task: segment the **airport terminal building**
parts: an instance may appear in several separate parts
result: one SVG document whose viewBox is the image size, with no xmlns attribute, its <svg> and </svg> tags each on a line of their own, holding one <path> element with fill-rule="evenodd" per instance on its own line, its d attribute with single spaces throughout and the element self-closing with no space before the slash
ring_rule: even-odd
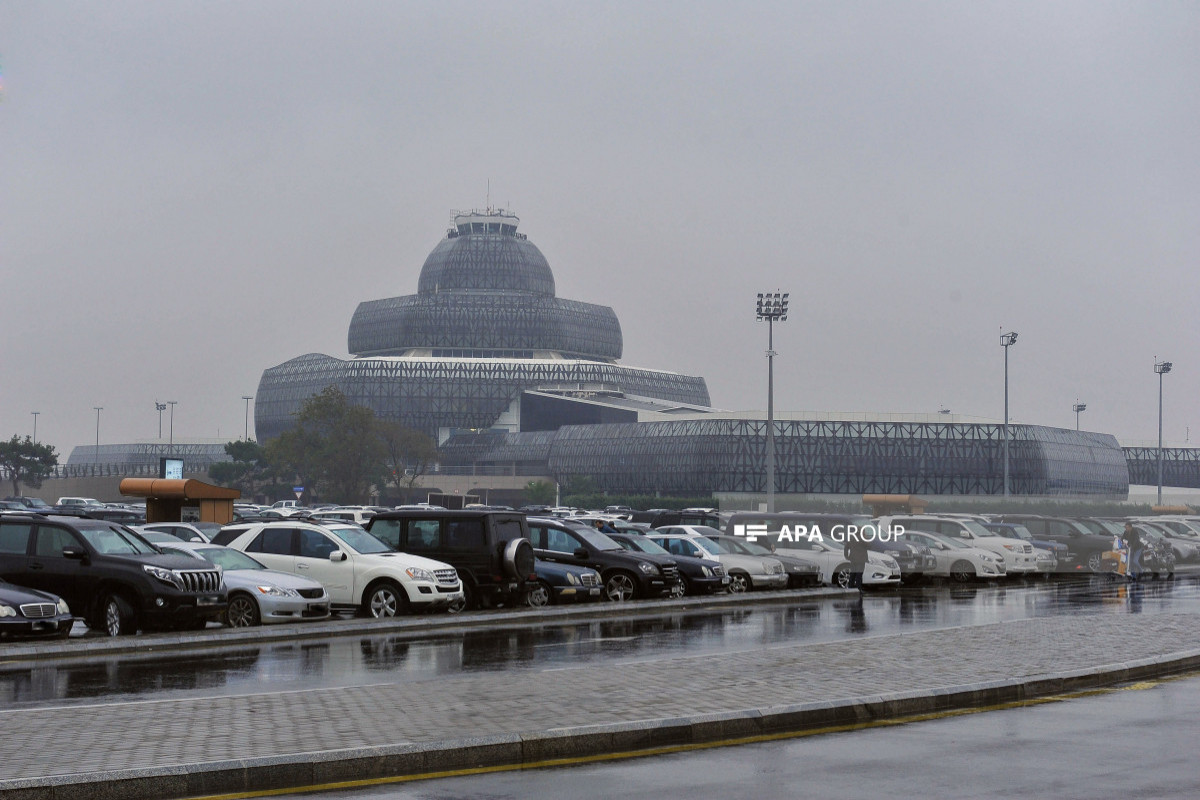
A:
<svg viewBox="0 0 1200 800">
<path fill-rule="evenodd" d="M 518 230 L 518 218 L 504 211 L 462 213 L 423 263 L 415 294 L 361 302 L 349 324 L 348 360 L 321 354 L 302 355 L 263 372 L 255 402 L 255 425 L 261 442 L 287 430 L 304 400 L 335 385 L 352 402 L 438 439 L 443 466 L 494 474 L 591 478 L 597 487 L 612 492 L 691 495 L 762 492 L 765 474 L 766 422 L 762 413 L 731 413 L 712 408 L 704 378 L 621 364 L 622 332 L 613 308 L 556 297 L 553 272 L 539 249 Z M 998 422 L 946 416 L 781 414 L 776 419 L 776 491 L 783 494 L 852 494 L 1003 495 L 1003 427 Z M 1010 488 L 1015 495 L 1125 497 L 1131 475 L 1125 452 L 1112 435 L 1032 425 L 1010 425 Z"/>
</svg>

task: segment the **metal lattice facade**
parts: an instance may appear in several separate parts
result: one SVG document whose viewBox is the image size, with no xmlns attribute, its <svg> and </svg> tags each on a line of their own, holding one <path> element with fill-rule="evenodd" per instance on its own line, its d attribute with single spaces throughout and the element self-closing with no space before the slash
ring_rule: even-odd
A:
<svg viewBox="0 0 1200 800">
<path fill-rule="evenodd" d="M 121 444 L 87 445 L 74 446 L 65 465 L 72 466 L 97 464 L 143 466 L 151 466 L 157 471 L 160 457 L 182 458 L 188 470 L 205 470 L 214 463 L 232 461 L 231 457 L 225 452 L 226 440 L 209 442 L 145 442 Z"/>
<path fill-rule="evenodd" d="M 1200 488 L 1200 448 L 1177 448 L 1163 447 L 1162 452 L 1162 477 L 1164 486 L 1183 488 Z M 1159 452 L 1157 447 L 1125 447 L 1124 451 L 1127 459 L 1130 483 L 1153 486 L 1158 484 L 1158 474 Z"/>
<path fill-rule="evenodd" d="M 355 312 L 348 334 L 348 346 L 355 359 L 343 360 L 320 354 L 304 355 L 264 371 L 255 401 L 255 429 L 264 441 L 290 428 L 304 400 L 334 385 L 353 403 L 371 408 L 377 414 L 438 437 L 439 432 L 493 427 L 523 391 L 548 384 L 611 383 L 623 391 L 674 402 L 707 406 L 710 398 L 703 378 L 618 365 L 623 345 L 619 321 L 611 308 L 557 297 L 551 267 L 536 246 L 516 231 L 518 219 L 510 214 L 493 210 L 456 215 L 455 225 L 424 262 L 418 283 L 418 294 L 363 302 Z"/>
<path fill-rule="evenodd" d="M 783 494 L 849 494 L 882 493 L 937 495 L 994 495 L 1003 493 L 1003 426 L 996 424 L 796 420 L 776 422 L 776 492 Z M 547 452 L 549 473 L 561 476 L 587 476 L 607 491 L 635 493 L 707 494 L 713 492 L 759 492 L 764 490 L 766 421 L 755 419 L 693 419 L 676 421 L 567 426 L 558 430 L 548 446 L 541 440 L 529 440 L 526 453 Z M 1127 494 L 1129 481 L 1125 457 L 1114 436 L 1029 425 L 1010 425 L 1010 492 L 1021 496 L 1085 495 L 1119 497 Z M 475 457 L 481 462 L 493 464 L 518 451 L 527 433 L 508 434 L 501 445 Z"/>
</svg>

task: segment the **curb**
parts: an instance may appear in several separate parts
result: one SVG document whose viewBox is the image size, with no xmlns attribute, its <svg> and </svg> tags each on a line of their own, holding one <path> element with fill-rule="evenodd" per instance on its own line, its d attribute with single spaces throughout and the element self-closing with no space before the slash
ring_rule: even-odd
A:
<svg viewBox="0 0 1200 800">
<path fill-rule="evenodd" d="M 1200 670 L 1200 649 L 1127 662 L 1031 677 L 794 705 L 746 709 L 742 711 L 471 738 L 424 744 L 411 744 L 294 754 L 282 756 L 0 782 L 0 796 L 8 800 L 61 800 L 83 796 L 104 800 L 162 800 L 218 794 L 310 788 L 340 782 L 416 776 L 456 770 L 534 765 L 544 761 L 621 754 L 632 756 L 659 748 L 718 743 L 757 737 L 781 737 L 821 728 L 902 719 L 910 716 L 1014 703 L 1163 676 Z"/>
</svg>

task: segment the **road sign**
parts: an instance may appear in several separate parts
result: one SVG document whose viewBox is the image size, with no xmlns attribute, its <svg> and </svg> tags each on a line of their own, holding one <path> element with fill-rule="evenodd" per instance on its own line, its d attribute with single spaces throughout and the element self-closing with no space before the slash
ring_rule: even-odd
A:
<svg viewBox="0 0 1200 800">
<path fill-rule="evenodd" d="M 301 486 L 293 486 L 293 491 L 295 494 L 298 501 L 303 494 L 305 487 Z"/>
</svg>

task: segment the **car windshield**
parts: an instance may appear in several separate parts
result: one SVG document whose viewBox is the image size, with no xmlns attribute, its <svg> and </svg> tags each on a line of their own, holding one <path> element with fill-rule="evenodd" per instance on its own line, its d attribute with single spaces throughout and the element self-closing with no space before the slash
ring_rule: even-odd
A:
<svg viewBox="0 0 1200 800">
<path fill-rule="evenodd" d="M 80 532 L 92 547 L 98 552 L 104 554 L 152 554 L 160 552 L 131 531 L 120 526 L 102 527 L 86 527 L 80 526 Z"/>
<path fill-rule="evenodd" d="M 266 570 L 265 566 L 248 555 L 232 548 L 217 547 L 203 548 L 195 550 L 203 559 L 226 570 Z"/>
<path fill-rule="evenodd" d="M 631 535 L 624 540 L 629 542 L 632 548 L 644 553 L 662 555 L 670 555 L 669 551 L 650 539 L 645 538 L 639 535 Z"/>
<path fill-rule="evenodd" d="M 967 528 L 973 535 L 980 537 L 994 537 L 996 534 L 990 531 L 980 523 L 972 520 L 959 520 L 959 522 Z"/>
<path fill-rule="evenodd" d="M 717 555 L 722 554 L 732 554 L 728 550 L 724 548 L 717 542 L 704 536 L 692 536 L 687 538 L 688 541 L 698 546 L 711 554 Z"/>
<path fill-rule="evenodd" d="M 954 549 L 968 549 L 972 546 L 966 544 L 952 536 L 947 536 L 928 534 L 937 541 L 947 545 Z"/>
<path fill-rule="evenodd" d="M 598 549 L 604 551 L 624 549 L 619 544 L 606 534 L 600 532 L 592 529 L 577 528 L 573 530 L 576 535 Z"/>
<path fill-rule="evenodd" d="M 389 546 L 363 529 L 356 526 L 331 526 L 326 530 L 354 551 L 361 554 L 372 554 L 394 552 Z"/>
</svg>

